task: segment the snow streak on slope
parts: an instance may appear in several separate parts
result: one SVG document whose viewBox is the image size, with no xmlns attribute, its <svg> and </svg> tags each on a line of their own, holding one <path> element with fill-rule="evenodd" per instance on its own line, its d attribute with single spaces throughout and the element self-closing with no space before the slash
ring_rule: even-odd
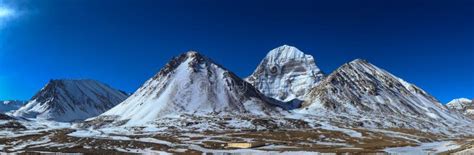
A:
<svg viewBox="0 0 474 155">
<path fill-rule="evenodd" d="M 314 58 L 310 55 L 305 54 L 296 48 L 288 45 L 284 45 L 270 51 L 262 61 L 252 75 L 245 79 L 266 95 L 275 99 L 283 101 L 290 101 L 295 99 L 303 100 L 303 96 L 323 78 L 323 74 L 320 69 L 316 66 Z"/>
<path fill-rule="evenodd" d="M 349 63 L 345 64 L 332 73 L 310 92 L 309 100 L 304 103 L 302 112 L 309 113 L 316 113 L 316 111 L 323 109 L 337 113 L 341 115 L 347 115 L 369 117 L 366 121 L 367 124 L 375 120 L 381 120 L 375 123 L 376 126 L 403 127 L 429 128 L 434 125 L 449 126 L 446 124 L 459 123 L 464 124 L 468 122 L 467 118 L 449 112 L 446 107 L 439 103 L 436 99 L 419 88 L 371 64 L 364 60 L 357 59 Z M 362 120 L 353 120 L 356 122 Z M 367 125 L 363 123 L 359 125 Z"/>
<path fill-rule="evenodd" d="M 155 120 L 161 117 L 170 116 L 175 116 L 183 114 L 198 115 L 228 115 L 237 114 L 266 115 L 271 113 L 275 113 L 276 109 L 267 102 L 265 97 L 249 84 L 239 78 L 234 74 L 216 64 L 211 60 L 203 56 L 196 52 L 188 52 L 175 58 L 170 62 L 157 74 L 149 80 L 130 97 L 122 103 L 101 115 L 102 118 L 110 116 L 115 117 L 120 120 L 129 120 L 127 125 L 141 125 Z"/>
<path fill-rule="evenodd" d="M 19 109 L 19 108 L 25 104 L 25 101 L 13 100 L 10 100 L 6 101 L 0 101 L 0 113 L 2 113 L 10 111 Z"/>
<path fill-rule="evenodd" d="M 30 118 L 35 118 L 59 121 L 70 121 L 81 120 L 98 115 L 113 107 L 127 98 L 126 94 L 118 90 L 116 90 L 106 85 L 93 80 L 52 80 L 43 88 L 24 106 L 13 113 L 14 116 Z"/>
</svg>

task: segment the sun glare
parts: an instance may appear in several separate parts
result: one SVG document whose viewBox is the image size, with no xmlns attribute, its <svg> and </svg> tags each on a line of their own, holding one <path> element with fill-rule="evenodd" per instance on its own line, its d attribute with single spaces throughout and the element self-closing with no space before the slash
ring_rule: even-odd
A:
<svg viewBox="0 0 474 155">
<path fill-rule="evenodd" d="M 0 18 L 5 18 L 10 16 L 13 15 L 13 10 L 10 9 L 5 7 L 0 6 Z"/>
<path fill-rule="evenodd" d="M 14 10 L 5 6 L 0 4 L 0 29 L 4 27 L 2 26 L 5 26 L 6 22 L 8 22 L 8 20 L 9 20 L 14 16 L 15 12 Z"/>
</svg>

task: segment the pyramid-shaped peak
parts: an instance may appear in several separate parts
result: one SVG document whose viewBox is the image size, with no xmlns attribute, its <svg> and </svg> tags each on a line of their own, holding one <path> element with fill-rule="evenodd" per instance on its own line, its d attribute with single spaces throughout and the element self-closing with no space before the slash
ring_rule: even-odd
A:
<svg viewBox="0 0 474 155">
<path fill-rule="evenodd" d="M 298 49 L 296 47 L 289 45 L 286 44 L 282 45 L 276 48 L 281 49 Z"/>
<path fill-rule="evenodd" d="M 48 84 L 63 83 L 61 84 L 70 83 L 99 83 L 98 81 L 90 79 L 51 79 L 48 83 Z"/>
<path fill-rule="evenodd" d="M 181 63 L 187 61 L 189 58 L 189 61 L 194 62 L 200 62 L 198 63 L 207 62 L 214 63 L 211 59 L 204 55 L 196 51 L 189 51 L 187 52 L 182 54 L 178 56 L 173 58 L 171 61 L 171 63 Z"/>
<path fill-rule="evenodd" d="M 96 80 L 88 79 L 51 79 L 50 82 L 84 82 L 88 81 L 92 82 Z"/>
<path fill-rule="evenodd" d="M 183 54 L 184 55 L 189 58 L 197 58 L 206 57 L 204 56 L 198 52 L 196 51 L 189 51 Z"/>
<path fill-rule="evenodd" d="M 300 58 L 300 59 L 304 58 L 308 58 L 312 59 L 314 58 L 310 55 L 307 55 L 297 48 L 292 46 L 287 45 L 283 45 L 281 46 L 276 48 L 272 50 L 268 53 L 266 57 L 270 59 L 277 60 L 297 59 Z"/>
<path fill-rule="evenodd" d="M 29 118 L 38 118 L 51 120 L 68 122 L 70 121 L 81 120 L 98 115 L 113 107 L 127 98 L 128 95 L 107 85 L 94 80 L 75 80 L 55 79 L 49 81 L 27 104 L 13 113 L 14 116 Z"/>
<path fill-rule="evenodd" d="M 51 79 L 42 89 L 41 91 L 49 92 L 50 91 L 54 92 L 54 89 L 57 89 L 65 87 L 75 87 L 80 86 L 95 87 L 99 86 L 100 87 L 110 87 L 107 85 L 102 83 L 95 80 L 89 79 Z"/>
<path fill-rule="evenodd" d="M 91 83 L 94 81 L 92 80 L 88 80 L 70 79 L 50 79 L 46 84 L 41 90 L 42 91 L 53 91 L 53 89 L 55 89 L 59 87 L 61 87 L 61 85 L 72 84 L 78 84 Z"/>
<path fill-rule="evenodd" d="M 358 59 L 353 60 L 347 63 L 346 63 L 337 69 L 336 71 L 341 70 L 350 69 L 364 71 L 372 70 L 383 71 L 383 70 L 372 64 L 368 61 L 367 60 L 358 58 Z"/>
<path fill-rule="evenodd" d="M 406 118 L 405 116 L 416 118 L 421 122 L 433 120 L 442 121 L 454 120 L 459 119 L 458 116 L 450 116 L 444 106 L 435 98 L 420 88 L 403 80 L 387 71 L 376 66 L 363 59 L 356 59 L 352 61 L 344 64 L 326 78 L 317 86 L 312 89 L 307 100 L 302 106 L 309 109 L 313 108 L 319 110 L 324 109 L 339 112 L 344 112 L 353 115 L 367 115 L 364 113 L 391 117 Z M 401 122 L 410 124 L 411 121 Z"/>
<path fill-rule="evenodd" d="M 155 75 L 155 78 L 166 75 L 167 74 L 178 68 L 181 64 L 186 63 L 187 63 L 188 68 L 192 68 L 195 70 L 199 70 L 202 66 L 199 65 L 205 64 L 209 65 L 212 64 L 221 67 L 221 66 L 217 64 L 213 61 L 205 56 L 195 51 L 189 51 L 187 52 L 182 54 L 178 56 L 173 58 L 161 69 L 159 73 Z"/>
<path fill-rule="evenodd" d="M 151 122 L 161 117 L 174 116 L 178 116 L 183 114 L 198 115 L 238 115 L 242 114 L 257 115 L 265 115 L 272 113 L 276 110 L 267 98 L 260 94 L 257 90 L 234 74 L 221 66 L 214 63 L 206 57 L 194 51 L 190 51 L 180 55 L 171 61 L 157 74 L 146 82 L 133 94 L 126 100 L 110 110 L 101 115 L 104 116 L 117 116 L 117 120 L 127 120 L 127 125 L 140 125 Z"/>
<path fill-rule="evenodd" d="M 471 100 L 467 98 L 456 98 L 458 99 L 454 99 L 447 103 L 446 106 L 450 109 L 462 110 L 463 109 L 471 104 L 472 104 L 472 100 Z"/>
<path fill-rule="evenodd" d="M 353 60 L 349 63 L 354 64 L 368 64 L 369 62 L 367 60 L 359 58 Z"/>
<path fill-rule="evenodd" d="M 309 89 L 315 86 L 324 76 L 321 70 L 316 65 L 315 59 L 310 55 L 304 53 L 295 47 L 287 45 L 282 45 L 282 46 L 272 49 L 262 61 L 253 73 L 245 80 L 258 89 L 267 96 L 282 101 L 290 101 L 294 99 L 298 99 L 302 100 Z"/>
</svg>

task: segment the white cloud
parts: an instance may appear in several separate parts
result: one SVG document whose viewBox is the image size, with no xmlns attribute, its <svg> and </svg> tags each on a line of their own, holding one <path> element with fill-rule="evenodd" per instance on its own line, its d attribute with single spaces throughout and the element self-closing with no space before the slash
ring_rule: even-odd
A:
<svg viewBox="0 0 474 155">
<path fill-rule="evenodd" d="M 1 58 L 4 54 L 3 49 L 4 44 L 3 43 L 5 38 L 4 33 L 5 35 L 5 27 L 8 26 L 8 23 L 18 16 L 18 12 L 13 7 L 12 3 L 8 3 L 2 0 L 0 0 L 0 61 L 2 61 Z M 0 84 L 2 84 L 1 82 Z"/>
<path fill-rule="evenodd" d="M 13 10 L 8 8 L 4 6 L 0 6 L 0 19 L 7 18 L 13 15 L 14 13 L 14 11 Z"/>
<path fill-rule="evenodd" d="M 16 14 L 15 10 L 10 7 L 4 3 L 3 4 L 1 0 L 0 1 L 0 28 L 4 26 L 9 20 L 16 16 Z"/>
</svg>

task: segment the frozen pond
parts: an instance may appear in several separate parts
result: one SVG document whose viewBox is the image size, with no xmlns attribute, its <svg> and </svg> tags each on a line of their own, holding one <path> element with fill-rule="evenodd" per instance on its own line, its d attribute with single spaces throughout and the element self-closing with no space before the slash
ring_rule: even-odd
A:
<svg viewBox="0 0 474 155">
<path fill-rule="evenodd" d="M 402 147 L 388 148 L 383 151 L 385 151 L 392 154 L 398 154 L 411 155 L 430 154 L 435 154 L 455 149 L 459 148 L 461 146 L 452 141 L 442 141 L 440 142 L 424 143 L 419 146 L 412 146 Z"/>
</svg>

